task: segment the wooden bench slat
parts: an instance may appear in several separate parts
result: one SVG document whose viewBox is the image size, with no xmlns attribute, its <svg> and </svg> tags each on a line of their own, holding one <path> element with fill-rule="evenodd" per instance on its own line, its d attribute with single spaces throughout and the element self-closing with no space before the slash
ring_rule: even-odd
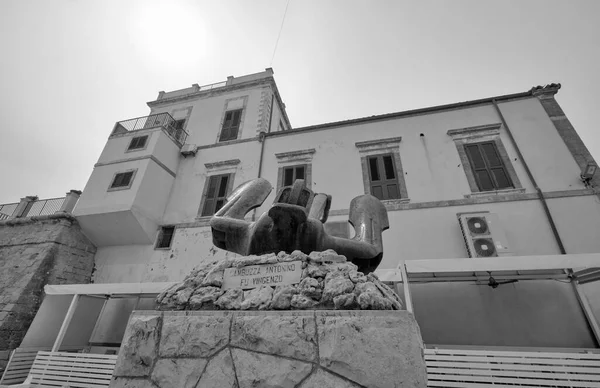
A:
<svg viewBox="0 0 600 388">
<path fill-rule="evenodd" d="M 543 365 L 510 364 L 493 364 L 471 363 L 459 363 L 447 361 L 427 361 L 427 367 L 448 367 L 458 369 L 481 369 L 504 370 L 527 371 L 550 371 L 589 374 L 598 374 L 598 367 L 577 367 L 565 366 Z"/>
<path fill-rule="evenodd" d="M 432 368 L 428 367 L 426 372 L 434 374 L 465 375 L 498 376 L 511 377 L 537 378 L 548 379 L 573 380 L 594 381 L 600 381 L 600 375 L 571 373 L 533 372 L 517 371 L 495 370 L 471 369 L 443 368 Z"/>
<path fill-rule="evenodd" d="M 35 370 L 31 370 L 37 375 L 66 375 L 83 377 L 90 376 L 100 378 L 112 378 L 112 371 L 92 370 L 87 371 L 79 369 L 80 370 L 70 370 L 62 368 L 60 369 L 52 368 L 54 369 Z"/>
<path fill-rule="evenodd" d="M 59 352 L 39 351 L 37 355 L 46 356 L 53 356 L 73 358 L 97 359 L 108 359 L 112 360 L 117 358 L 119 355 L 111 355 L 91 353 L 73 353 Z"/>
<path fill-rule="evenodd" d="M 547 359 L 531 358 L 497 357 L 475 356 L 466 356 L 438 355 L 425 355 L 425 360 L 443 360 L 459 362 L 465 362 L 467 361 L 483 363 L 504 363 L 527 364 L 559 365 L 588 366 L 593 366 L 600 367 L 600 360 L 596 361 L 565 359 Z"/>
<path fill-rule="evenodd" d="M 75 368 L 75 367 L 80 368 L 111 370 L 114 370 L 115 364 L 110 365 L 102 364 L 89 364 L 81 365 L 71 364 L 64 362 L 59 362 L 57 363 L 48 364 L 44 363 L 38 363 L 33 365 L 31 369 L 42 369 L 52 367 L 64 367 L 68 369 Z"/>
<path fill-rule="evenodd" d="M 102 364 L 113 364 L 116 362 L 117 356 L 112 356 L 115 358 L 109 359 L 104 359 L 106 358 L 99 359 L 83 357 L 84 356 L 76 357 L 69 357 L 57 356 L 39 355 L 35 358 L 38 360 L 51 360 L 71 362 L 99 363 Z"/>
<path fill-rule="evenodd" d="M 450 355 L 483 355 L 515 357 L 541 358 L 578 359 L 593 359 L 600 360 L 600 351 L 596 353 L 588 353 L 582 352 L 578 353 L 574 352 L 564 352 L 566 353 L 550 352 L 503 351 L 485 350 L 453 349 L 433 349 L 425 349 L 424 353 L 427 355 L 433 354 Z"/>
<path fill-rule="evenodd" d="M 539 379 L 517 378 L 494 377 L 478 376 L 452 375 L 445 375 L 429 374 L 428 372 L 428 380 L 456 381 L 467 382 L 477 382 L 481 383 L 485 382 L 493 384 L 500 383 L 510 384 L 529 385 L 544 387 L 571 387 L 594 388 L 600 388 L 600 383 L 596 382 L 580 381 L 571 381 L 549 380 Z"/>
</svg>

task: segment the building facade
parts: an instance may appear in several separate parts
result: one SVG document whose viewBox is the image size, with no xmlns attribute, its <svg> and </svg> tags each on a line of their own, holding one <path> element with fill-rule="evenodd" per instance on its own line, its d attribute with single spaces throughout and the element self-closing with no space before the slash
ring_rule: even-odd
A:
<svg viewBox="0 0 600 388">
<path fill-rule="evenodd" d="M 251 220 L 268 209 L 278 189 L 302 178 L 314 192 L 332 194 L 331 212 L 325 229 L 336 235 L 352 238 L 355 233 L 347 221 L 350 201 L 356 196 L 367 192 L 380 198 L 388 210 L 390 229 L 384 232 L 384 258 L 377 272 L 384 279 L 393 280 L 401 262 L 413 260 L 494 257 L 528 257 L 600 253 L 600 172 L 583 180 L 582 174 L 597 165 L 554 98 L 561 85 L 554 84 L 511 95 L 298 128 L 291 126 L 271 68 L 260 73 L 230 78 L 221 83 L 160 93 L 157 99 L 148 103 L 149 116 L 117 122 L 72 214 L 95 247 L 93 284 L 159 283 L 180 281 L 200 262 L 235 255 L 213 246 L 209 222 L 211 215 L 223 205 L 229 192 L 242 183 L 260 176 L 270 181 L 275 188 L 262 206 L 246 216 Z M 508 273 L 510 281 L 493 284 L 500 274 L 475 273 L 462 281 L 435 275 L 415 279 L 411 287 L 414 310 L 426 344 L 485 346 L 591 348 L 599 346 L 594 324 L 600 316 L 600 293 L 592 283 L 576 290 L 567 272 L 553 270 L 534 274 Z M 90 343 L 99 346 L 118 345 L 122 330 L 111 330 L 112 325 L 123 326 L 129 311 L 140 303 L 122 299 L 98 313 L 106 325 L 95 323 Z M 486 241 L 472 237 L 478 230 L 488 237 Z"/>
</svg>

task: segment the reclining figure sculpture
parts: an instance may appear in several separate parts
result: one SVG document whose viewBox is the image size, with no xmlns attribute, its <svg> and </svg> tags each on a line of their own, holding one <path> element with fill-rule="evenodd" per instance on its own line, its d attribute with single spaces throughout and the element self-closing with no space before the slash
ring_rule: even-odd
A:
<svg viewBox="0 0 600 388">
<path fill-rule="evenodd" d="M 292 186 L 283 187 L 277 194 L 272 207 L 253 222 L 245 220 L 246 213 L 262 205 L 272 190 L 272 186 L 266 179 L 258 178 L 242 184 L 234 190 L 223 207 L 215 213 L 210 222 L 214 246 L 243 255 L 258 255 L 267 253 L 284 251 L 290 253 L 296 249 L 308 254 L 313 251 L 323 251 L 331 248 L 354 263 L 366 274 L 374 271 L 381 262 L 383 255 L 382 232 L 389 228 L 387 212 L 384 206 L 376 197 L 367 194 L 356 197 L 350 202 L 349 223 L 355 228 L 355 237 L 351 239 L 332 236 L 325 231 L 323 224 L 327 221 L 332 196 L 324 194 L 316 194 L 306 187 L 304 180 L 296 180 Z"/>
</svg>

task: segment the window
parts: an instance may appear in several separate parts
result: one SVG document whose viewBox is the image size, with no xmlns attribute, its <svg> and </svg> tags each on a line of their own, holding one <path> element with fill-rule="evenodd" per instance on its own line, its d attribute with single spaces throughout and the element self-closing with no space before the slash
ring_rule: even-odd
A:
<svg viewBox="0 0 600 388">
<path fill-rule="evenodd" d="M 298 179 L 305 179 L 305 175 L 306 167 L 305 165 L 300 165 L 296 166 L 285 167 L 283 170 L 283 182 L 282 187 L 290 186 Z"/>
<path fill-rule="evenodd" d="M 397 177 L 397 173 L 392 154 L 388 154 L 384 155 L 370 156 L 367 158 L 371 192 L 371 194 L 381 200 L 396 199 L 400 199 L 400 192 Z"/>
<path fill-rule="evenodd" d="M 175 124 L 174 125 L 176 130 L 180 130 L 184 129 L 184 124 L 185 126 L 186 119 L 178 119 L 180 120 L 175 120 Z"/>
<path fill-rule="evenodd" d="M 175 227 L 171 226 L 166 226 L 161 228 L 160 232 L 159 232 L 156 244 L 155 249 L 166 249 L 170 248 L 174 234 Z"/>
<path fill-rule="evenodd" d="M 225 112 L 225 117 L 219 141 L 224 141 L 233 140 L 237 139 L 239 127 L 240 126 L 242 111 L 244 109 L 239 109 Z"/>
<path fill-rule="evenodd" d="M 117 173 L 114 177 L 111 185 L 109 189 L 125 188 L 129 188 L 131 185 L 135 171 L 126 171 L 128 172 Z"/>
<path fill-rule="evenodd" d="M 494 142 L 477 143 L 465 145 L 465 149 L 469 159 L 474 176 L 480 191 L 484 191 L 497 190 L 507 188 L 513 188 L 509 175 L 504 165 Z"/>
<path fill-rule="evenodd" d="M 201 216 L 211 216 L 217 212 L 226 203 L 226 199 L 231 176 L 230 174 L 220 175 L 210 176 L 208 182 L 208 186 L 202 211 Z"/>
<path fill-rule="evenodd" d="M 133 137 L 127 149 L 128 151 L 130 150 L 141 149 L 145 148 L 147 142 L 148 136 L 146 135 L 147 136 L 143 136 Z"/>
</svg>

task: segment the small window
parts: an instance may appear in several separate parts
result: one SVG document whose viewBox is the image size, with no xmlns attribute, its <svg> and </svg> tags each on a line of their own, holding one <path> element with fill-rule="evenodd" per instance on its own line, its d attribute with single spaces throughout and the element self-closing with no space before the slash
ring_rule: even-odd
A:
<svg viewBox="0 0 600 388">
<path fill-rule="evenodd" d="M 185 126 L 186 119 L 178 119 L 180 120 L 175 120 L 175 124 L 174 125 L 176 130 L 180 130 L 184 129 L 184 124 Z"/>
<path fill-rule="evenodd" d="M 171 247 L 171 244 L 173 239 L 175 227 L 171 226 L 166 226 L 161 228 L 160 232 L 159 232 L 155 248 L 158 249 L 167 249 Z"/>
<path fill-rule="evenodd" d="M 142 136 L 134 137 L 132 138 L 127 150 L 143 149 L 146 145 L 146 144 L 148 137 L 146 134 L 146 136 Z"/>
<path fill-rule="evenodd" d="M 219 141 L 224 141 L 233 140 L 237 139 L 240 123 L 241 122 L 242 108 L 237 110 L 233 110 L 225 112 L 225 117 Z"/>
<path fill-rule="evenodd" d="M 465 145 L 465 150 L 472 168 L 475 179 L 480 191 L 487 191 L 496 190 L 514 187 L 510 179 L 509 175 L 499 154 L 495 142 L 485 142 Z"/>
<path fill-rule="evenodd" d="M 290 186 L 298 179 L 305 179 L 306 165 L 295 166 L 285 167 L 283 171 L 283 186 Z"/>
<path fill-rule="evenodd" d="M 129 172 L 118 173 L 116 174 L 110 187 L 111 189 L 118 188 L 126 187 L 130 187 L 134 173 L 134 171 L 127 171 Z"/>
<path fill-rule="evenodd" d="M 206 196 L 201 216 L 211 216 L 221 209 L 226 202 L 228 187 L 231 177 L 230 173 L 222 175 L 210 176 L 208 182 L 208 187 L 206 191 Z"/>
<path fill-rule="evenodd" d="M 367 161 L 370 183 L 371 194 L 381 200 L 396 199 L 401 198 L 396 168 L 392 154 L 367 157 Z"/>
</svg>

